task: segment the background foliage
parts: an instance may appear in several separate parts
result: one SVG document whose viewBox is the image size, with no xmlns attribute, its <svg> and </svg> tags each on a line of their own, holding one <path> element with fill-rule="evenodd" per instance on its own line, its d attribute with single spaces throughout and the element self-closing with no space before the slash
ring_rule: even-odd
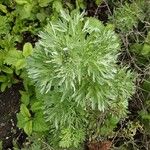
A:
<svg viewBox="0 0 150 150">
<path fill-rule="evenodd" d="M 14 84 L 22 82 L 24 86 L 24 90 L 20 91 L 21 99 L 20 111 L 17 115 L 18 122 L 17 124 L 28 136 L 23 149 L 65 149 L 83 149 L 84 145 L 92 144 L 98 141 L 104 142 L 111 141 L 111 149 L 133 149 L 142 149 L 149 150 L 149 142 L 150 107 L 149 103 L 150 95 L 150 79 L 149 75 L 150 59 L 150 2 L 142 0 L 125 0 L 121 1 L 111 0 L 107 1 L 103 0 L 86 1 L 80 0 L 69 1 L 53 0 L 39 0 L 35 1 L 31 0 L 1 0 L 0 6 L 0 89 L 3 92 Z M 62 13 L 62 18 L 60 18 L 60 12 L 61 8 L 69 13 Z M 86 11 L 86 16 L 80 15 L 76 11 L 81 12 Z M 19 149 L 18 144 L 14 142 L 14 149 Z M 134 94 L 128 104 L 129 99 L 133 93 L 134 90 Z M 133 84 L 133 78 L 135 82 L 135 88 Z M 94 146 L 96 150 L 96 144 Z"/>
</svg>

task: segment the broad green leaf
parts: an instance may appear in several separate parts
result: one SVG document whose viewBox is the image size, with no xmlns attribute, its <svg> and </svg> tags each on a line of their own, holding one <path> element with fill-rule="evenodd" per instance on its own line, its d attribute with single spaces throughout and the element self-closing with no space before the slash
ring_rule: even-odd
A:
<svg viewBox="0 0 150 150">
<path fill-rule="evenodd" d="M 23 47 L 23 56 L 26 57 L 32 54 L 32 48 L 33 50 L 31 43 L 27 42 L 29 43 L 25 43 Z"/>
<path fill-rule="evenodd" d="M 6 73 L 11 74 L 13 73 L 13 71 L 10 67 L 4 66 L 3 65 L 2 71 Z"/>
<path fill-rule="evenodd" d="M 104 1 L 102 0 L 97 0 L 95 1 L 97 5 L 99 5 Z"/>
<path fill-rule="evenodd" d="M 21 91 L 19 91 L 21 95 L 21 102 L 27 106 L 29 104 L 30 96 L 27 92 Z"/>
<path fill-rule="evenodd" d="M 32 120 L 30 120 L 27 122 L 26 123 L 24 127 L 24 130 L 27 135 L 31 135 L 32 133 Z"/>
<path fill-rule="evenodd" d="M 36 15 L 37 18 L 40 22 L 44 21 L 45 17 L 46 19 L 46 14 L 43 12 L 38 13 Z"/>
<path fill-rule="evenodd" d="M 39 113 L 36 113 L 35 118 L 33 120 L 33 130 L 37 132 L 41 132 L 45 131 L 49 129 L 48 126 L 45 121 L 43 114 Z"/>
<path fill-rule="evenodd" d="M 59 11 L 63 9 L 62 2 L 58 0 L 55 0 L 53 3 L 53 9 L 57 10 L 55 11 L 57 12 L 61 12 Z"/>
<path fill-rule="evenodd" d="M 40 102 L 36 102 L 31 105 L 31 110 L 34 112 L 41 110 L 41 103 Z"/>
<path fill-rule="evenodd" d="M 21 114 L 25 117 L 26 117 L 30 118 L 31 116 L 31 115 L 28 109 L 25 104 L 21 104 L 20 109 Z"/>
<path fill-rule="evenodd" d="M 22 59 L 23 57 L 22 52 L 18 50 L 10 50 L 7 54 L 4 62 L 9 65 L 11 65 L 15 66 L 18 60 Z"/>
<path fill-rule="evenodd" d="M 33 4 L 27 3 L 22 6 L 19 6 L 18 8 L 18 12 L 21 18 L 21 19 L 32 18 L 32 14 L 31 16 L 32 12 L 32 10 L 34 6 Z M 22 23 L 20 23 L 17 28 L 17 25 L 15 29 L 17 33 L 17 31 L 21 32 L 20 31 L 18 28 L 21 26 L 22 28 Z M 25 29 L 25 26 L 24 29 L 21 30 L 25 30 L 28 28 Z"/>
<path fill-rule="evenodd" d="M 26 65 L 26 63 L 25 59 L 20 59 L 16 62 L 15 66 L 17 70 L 23 69 Z"/>
<path fill-rule="evenodd" d="M 9 83 L 6 82 L 2 83 L 0 87 L 1 87 L 1 91 L 4 92 L 6 88 L 8 85 L 8 84 Z"/>
<path fill-rule="evenodd" d="M 16 50 L 10 50 L 7 54 L 5 59 L 4 62 L 9 65 L 15 66 L 17 70 L 24 68 L 26 64 L 25 61 L 25 59 L 23 57 L 22 51 Z"/>
<path fill-rule="evenodd" d="M 8 83 L 7 87 L 10 88 L 11 87 L 13 83 L 9 82 Z"/>
<path fill-rule="evenodd" d="M 0 4 L 0 11 L 4 12 L 2 13 L 7 13 L 7 9 L 5 5 Z"/>
<path fill-rule="evenodd" d="M 16 69 L 15 71 L 16 75 L 20 75 L 21 71 L 22 70 L 18 70 Z"/>
<path fill-rule="evenodd" d="M 25 3 L 24 8 L 22 12 L 22 18 L 29 18 L 31 16 L 31 12 L 33 7 L 31 4 L 26 4 Z"/>
<path fill-rule="evenodd" d="M 29 2 L 26 0 L 15 0 L 16 3 L 20 5 L 27 4 Z"/>
<path fill-rule="evenodd" d="M 47 4 L 51 2 L 55 0 L 38 0 L 38 2 L 40 6 L 41 7 L 45 7 L 49 5 Z"/>
<path fill-rule="evenodd" d="M 141 52 L 143 54 L 141 55 L 148 56 L 149 56 L 150 52 L 150 45 L 145 43 Z"/>
<path fill-rule="evenodd" d="M 78 9 L 82 8 L 80 9 L 85 9 L 85 1 L 83 0 L 76 0 L 76 5 Z"/>
<path fill-rule="evenodd" d="M 30 120 L 29 119 L 28 117 L 24 117 L 20 112 L 17 114 L 17 126 L 20 128 L 24 128 L 26 122 Z"/>
<path fill-rule="evenodd" d="M 7 76 L 1 75 L 0 78 L 0 82 L 4 82 L 7 81 Z"/>
</svg>

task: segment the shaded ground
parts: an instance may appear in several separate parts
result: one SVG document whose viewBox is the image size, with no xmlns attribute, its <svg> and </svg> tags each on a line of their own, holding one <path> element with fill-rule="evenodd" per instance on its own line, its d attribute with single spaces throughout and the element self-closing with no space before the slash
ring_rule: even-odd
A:
<svg viewBox="0 0 150 150">
<path fill-rule="evenodd" d="M 12 139 L 16 138 L 18 137 L 20 133 L 17 131 L 19 131 L 16 126 L 16 114 L 19 110 L 20 101 L 19 103 L 20 96 L 19 91 L 20 90 L 22 89 L 22 84 L 17 84 L 15 85 L 14 85 L 9 89 L 2 93 L 0 93 L 0 140 L 4 141 L 3 142 L 3 144 L 4 150 L 6 150 L 11 147 L 12 147 Z"/>
</svg>

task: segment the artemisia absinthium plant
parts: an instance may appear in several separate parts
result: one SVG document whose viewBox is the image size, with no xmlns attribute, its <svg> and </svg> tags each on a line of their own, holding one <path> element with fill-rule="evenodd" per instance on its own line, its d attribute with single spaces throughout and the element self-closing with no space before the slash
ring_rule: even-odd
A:
<svg viewBox="0 0 150 150">
<path fill-rule="evenodd" d="M 75 11 L 70 14 L 63 11 L 62 10 L 60 19 L 55 22 L 50 22 L 40 34 L 40 38 L 31 57 L 26 61 L 28 62 L 27 69 L 29 77 L 31 78 L 37 89 L 39 97 L 43 100 L 45 117 L 47 122 L 49 122 L 51 138 L 51 143 L 56 146 L 65 148 L 74 147 L 78 147 L 85 139 L 85 137 L 99 139 L 102 137 L 106 137 L 111 134 L 115 126 L 119 121 L 122 118 L 126 116 L 128 105 L 128 100 L 134 92 L 134 76 L 127 68 L 116 65 L 120 47 L 119 45 L 119 41 L 114 31 L 108 26 L 104 26 L 99 20 L 92 18 L 84 17 L 84 13 L 80 14 Z M 98 119 L 101 121 L 97 123 Z"/>
</svg>

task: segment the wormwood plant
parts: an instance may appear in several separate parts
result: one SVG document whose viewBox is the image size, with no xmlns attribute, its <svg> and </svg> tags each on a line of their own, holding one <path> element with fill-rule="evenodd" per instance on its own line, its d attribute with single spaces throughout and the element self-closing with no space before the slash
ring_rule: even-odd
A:
<svg viewBox="0 0 150 150">
<path fill-rule="evenodd" d="M 117 64 L 117 57 L 119 53 L 119 41 L 115 33 L 109 26 L 105 26 L 100 22 L 93 18 L 84 18 L 84 13 L 80 14 L 75 11 L 70 14 L 63 11 L 62 10 L 60 20 L 53 22 L 49 22 L 44 31 L 40 32 L 40 39 L 35 48 L 32 55 L 27 60 L 27 66 L 28 76 L 31 78 L 37 89 L 37 97 L 43 101 L 43 108 L 46 120 L 49 124 L 50 130 L 50 143 L 55 146 L 67 148 L 72 147 L 78 147 L 87 137 L 90 140 L 102 140 L 113 134 L 113 130 L 121 118 L 126 116 L 128 104 L 128 100 L 134 92 L 134 76 L 127 68 L 118 66 Z"/>
<path fill-rule="evenodd" d="M 139 20 L 143 20 L 143 12 L 141 8 L 141 5 L 143 5 L 143 1 L 139 1 L 138 3 L 138 0 L 137 1 L 130 4 L 129 3 L 125 3 L 125 4 L 119 7 L 115 10 L 114 11 L 114 15 L 109 17 L 112 22 L 114 23 L 115 27 L 121 31 L 121 32 L 125 33 L 130 31 L 134 28 L 132 27 L 137 27 Z"/>
</svg>

